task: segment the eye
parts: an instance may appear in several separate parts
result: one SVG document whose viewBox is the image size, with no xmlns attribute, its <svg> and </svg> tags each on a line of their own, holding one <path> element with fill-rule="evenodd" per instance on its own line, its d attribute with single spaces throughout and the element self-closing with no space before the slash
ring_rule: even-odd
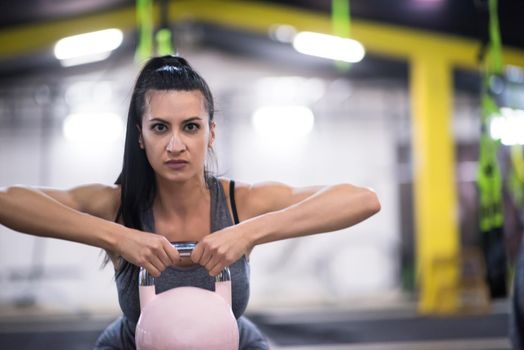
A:
<svg viewBox="0 0 524 350">
<path fill-rule="evenodd" d="M 188 131 L 191 132 L 197 132 L 200 127 L 200 125 L 196 123 L 191 122 L 187 124 L 186 124 L 184 128 Z"/>
<path fill-rule="evenodd" d="M 151 130 L 152 130 L 156 132 L 161 133 L 167 130 L 167 126 L 165 124 L 161 123 L 156 123 L 151 126 Z"/>
</svg>

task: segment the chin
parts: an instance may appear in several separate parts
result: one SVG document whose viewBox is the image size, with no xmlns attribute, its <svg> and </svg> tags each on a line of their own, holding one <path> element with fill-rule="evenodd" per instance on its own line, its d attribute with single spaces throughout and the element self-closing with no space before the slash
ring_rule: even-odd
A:
<svg viewBox="0 0 524 350">
<path fill-rule="evenodd" d="M 190 173 L 186 171 L 182 171 L 184 172 L 175 172 L 177 173 L 171 172 L 166 174 L 166 173 L 159 175 L 162 179 L 170 182 L 179 183 L 185 182 L 190 180 L 196 177 L 198 175 L 194 173 Z"/>
</svg>

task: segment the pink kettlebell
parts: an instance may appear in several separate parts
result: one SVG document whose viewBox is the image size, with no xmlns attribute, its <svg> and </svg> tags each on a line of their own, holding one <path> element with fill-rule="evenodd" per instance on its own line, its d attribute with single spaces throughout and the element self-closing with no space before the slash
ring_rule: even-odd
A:
<svg viewBox="0 0 524 350">
<path fill-rule="evenodd" d="M 229 269 L 227 266 L 215 279 L 215 292 L 195 287 L 182 287 L 174 288 L 156 295 L 154 278 L 143 268 L 140 269 L 139 278 L 139 293 L 141 312 L 136 328 L 135 341 L 138 350 L 238 350 L 239 344 L 239 336 L 237 322 L 231 309 L 231 278 Z M 196 243 L 190 242 L 188 243 L 174 243 L 181 256 L 190 256 Z"/>
</svg>

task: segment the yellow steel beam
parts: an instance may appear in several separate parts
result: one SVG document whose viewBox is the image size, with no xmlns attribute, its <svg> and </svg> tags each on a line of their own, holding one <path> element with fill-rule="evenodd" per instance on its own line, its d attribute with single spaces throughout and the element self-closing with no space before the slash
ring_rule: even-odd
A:
<svg viewBox="0 0 524 350">
<path fill-rule="evenodd" d="M 416 253 L 418 284 L 420 289 L 419 310 L 425 313 L 453 313 L 461 306 L 458 304 L 460 269 L 458 258 L 460 254 L 454 167 L 455 163 L 454 155 L 451 119 L 452 99 L 452 72 L 449 62 L 438 56 L 429 54 L 422 56 L 416 56 L 410 63 L 410 86 L 414 167 Z"/>
<path fill-rule="evenodd" d="M 16 26 L 0 30 L 0 58 L 21 55 L 37 54 L 43 51 L 51 49 L 56 42 L 63 37 L 102 29 L 111 28 L 132 29 L 136 24 L 134 7 L 130 7 L 97 14 L 75 18 L 33 24 Z"/>
</svg>

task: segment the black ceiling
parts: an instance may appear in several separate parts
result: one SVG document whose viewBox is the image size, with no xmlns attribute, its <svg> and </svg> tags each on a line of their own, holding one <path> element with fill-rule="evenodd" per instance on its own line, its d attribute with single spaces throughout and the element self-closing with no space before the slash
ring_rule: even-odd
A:
<svg viewBox="0 0 524 350">
<path fill-rule="evenodd" d="M 480 39 L 486 36 L 487 30 L 487 0 L 350 0 L 351 13 L 354 18 L 358 18 L 418 28 Z M 0 0 L 0 28 L 29 23 L 51 21 L 62 18 L 78 16 L 100 12 L 114 8 L 133 5 L 136 1 L 130 0 L 19 0 L 14 1 Z M 499 12 L 500 24 L 503 42 L 506 45 L 524 48 L 524 0 L 499 0 Z M 328 13 L 331 7 L 331 0 L 267 0 L 262 2 L 279 4 Z"/>
</svg>

